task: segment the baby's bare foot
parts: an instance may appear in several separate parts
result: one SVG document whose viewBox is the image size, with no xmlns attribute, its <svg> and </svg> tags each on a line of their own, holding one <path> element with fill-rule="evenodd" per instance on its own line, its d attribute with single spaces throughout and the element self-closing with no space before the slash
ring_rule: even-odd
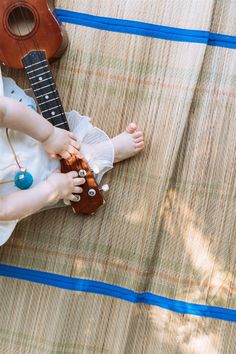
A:
<svg viewBox="0 0 236 354">
<path fill-rule="evenodd" d="M 129 158 L 135 155 L 141 151 L 144 147 L 144 139 L 143 134 L 141 131 L 137 131 L 137 127 L 135 123 L 130 123 L 126 128 L 126 130 L 122 133 L 113 138 L 112 140 L 114 147 L 115 154 L 114 163 L 116 163 Z"/>
</svg>

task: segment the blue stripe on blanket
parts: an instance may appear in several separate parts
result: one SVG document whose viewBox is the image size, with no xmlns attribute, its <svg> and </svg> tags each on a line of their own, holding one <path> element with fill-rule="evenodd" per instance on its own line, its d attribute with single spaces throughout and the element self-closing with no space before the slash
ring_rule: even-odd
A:
<svg viewBox="0 0 236 354">
<path fill-rule="evenodd" d="M 175 312 L 179 313 L 199 316 L 234 322 L 236 322 L 236 310 L 220 307 L 196 304 L 167 298 L 147 292 L 141 293 L 136 292 L 130 289 L 98 281 L 71 277 L 57 274 L 34 270 L 17 267 L 1 264 L 0 267 L 0 276 L 23 280 L 55 287 L 68 290 L 99 294 L 116 298 L 133 303 L 141 303 L 155 306 Z"/>
<path fill-rule="evenodd" d="M 236 36 L 213 33 L 208 31 L 183 29 L 179 28 L 152 24 L 143 22 L 113 18 L 97 16 L 61 9 L 56 9 L 55 13 L 60 21 L 103 30 L 137 35 L 167 40 L 185 42 L 206 44 L 211 46 L 215 46 L 236 49 Z"/>
</svg>

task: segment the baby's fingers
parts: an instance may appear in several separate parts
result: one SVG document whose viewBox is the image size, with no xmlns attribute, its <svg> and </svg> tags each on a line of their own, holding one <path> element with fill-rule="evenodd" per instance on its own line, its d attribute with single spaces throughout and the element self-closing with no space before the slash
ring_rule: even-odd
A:
<svg viewBox="0 0 236 354">
<path fill-rule="evenodd" d="M 80 147 L 79 142 L 78 144 L 75 140 L 71 139 L 70 141 L 70 145 L 77 149 L 78 150 L 80 150 Z"/>
<path fill-rule="evenodd" d="M 80 196 L 78 195 L 74 195 L 72 194 L 67 198 L 71 201 L 78 202 L 80 200 Z"/>
<path fill-rule="evenodd" d="M 82 158 L 82 157 L 78 149 L 77 149 L 72 146 L 70 146 L 67 150 L 60 153 L 61 158 L 66 159 L 70 159 L 73 155 L 78 156 L 81 158 Z"/>
<path fill-rule="evenodd" d="M 77 137 L 71 132 L 69 132 L 69 137 L 74 140 L 76 141 L 77 139 Z"/>
<path fill-rule="evenodd" d="M 79 150 L 76 148 L 70 145 L 67 150 L 67 152 L 68 152 L 72 155 L 78 155 L 79 154 Z"/>
<path fill-rule="evenodd" d="M 73 178 L 73 181 L 77 179 L 78 177 L 78 172 L 76 171 L 71 171 L 67 173 L 69 177 Z M 82 179 L 84 178 L 79 178 Z"/>
<path fill-rule="evenodd" d="M 54 154 L 49 154 L 52 159 L 57 159 L 57 160 L 61 159 L 60 155 Z"/>
<path fill-rule="evenodd" d="M 60 153 L 61 158 L 66 159 L 72 158 L 70 157 L 72 156 L 68 153 L 70 152 L 64 151 Z"/>
<path fill-rule="evenodd" d="M 76 187 L 76 185 L 73 189 L 73 193 L 82 193 L 83 191 L 84 190 L 80 187 Z"/>
<path fill-rule="evenodd" d="M 85 183 L 85 179 L 83 178 L 74 178 L 73 181 L 75 186 L 81 185 Z"/>
</svg>

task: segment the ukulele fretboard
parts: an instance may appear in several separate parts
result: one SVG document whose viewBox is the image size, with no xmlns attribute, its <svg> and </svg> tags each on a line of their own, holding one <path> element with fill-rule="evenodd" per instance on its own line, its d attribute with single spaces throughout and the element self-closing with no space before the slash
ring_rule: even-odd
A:
<svg viewBox="0 0 236 354">
<path fill-rule="evenodd" d="M 55 126 L 68 130 L 69 130 L 68 122 L 67 122 L 64 110 L 62 106 L 62 103 L 57 90 L 48 61 L 43 51 L 31 51 L 22 59 L 26 73 L 30 82 L 33 91 L 42 115 L 45 118 Z"/>
</svg>

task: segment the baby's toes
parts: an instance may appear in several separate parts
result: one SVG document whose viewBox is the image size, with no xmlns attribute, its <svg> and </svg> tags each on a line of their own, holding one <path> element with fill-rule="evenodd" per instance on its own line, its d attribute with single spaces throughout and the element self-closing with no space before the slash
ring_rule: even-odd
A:
<svg viewBox="0 0 236 354">
<path fill-rule="evenodd" d="M 144 143 L 142 140 L 141 142 L 135 143 L 135 150 L 142 150 L 144 147 Z"/>
<path fill-rule="evenodd" d="M 138 131 L 134 133 L 132 134 L 134 135 L 132 135 L 134 139 L 136 139 L 142 137 L 143 139 L 143 132 L 142 131 Z"/>
<path fill-rule="evenodd" d="M 135 143 L 138 143 L 143 142 L 144 138 L 143 140 L 143 136 L 139 136 L 141 137 L 138 137 L 134 139 Z"/>
<path fill-rule="evenodd" d="M 126 131 L 131 134 L 135 132 L 137 128 L 136 124 L 135 123 L 131 123 L 127 125 L 129 126 L 126 127 Z"/>
</svg>

